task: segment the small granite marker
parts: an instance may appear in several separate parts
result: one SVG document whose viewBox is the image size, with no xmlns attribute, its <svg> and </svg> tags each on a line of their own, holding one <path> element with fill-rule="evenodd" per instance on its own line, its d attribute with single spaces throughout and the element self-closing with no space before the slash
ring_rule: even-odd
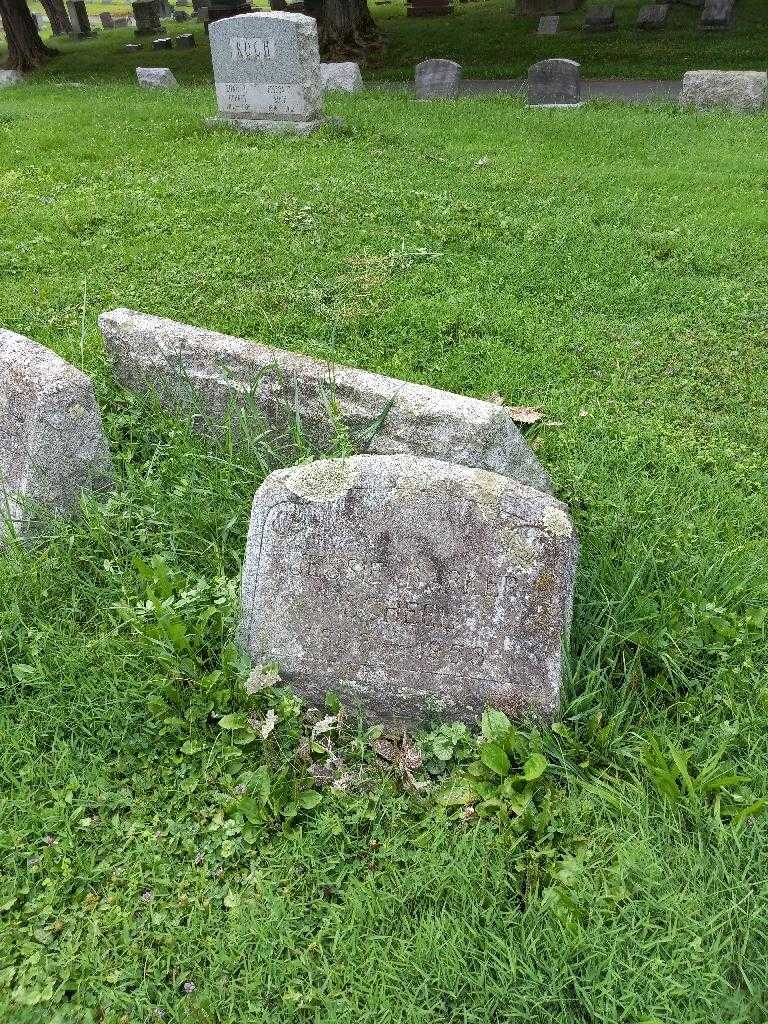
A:
<svg viewBox="0 0 768 1024">
<path fill-rule="evenodd" d="M 679 101 L 680 106 L 684 108 L 693 108 L 701 111 L 719 108 L 723 108 L 736 113 L 753 113 L 764 109 L 768 104 L 768 73 L 760 71 L 736 71 L 699 70 L 686 72 L 684 76 Z"/>
<path fill-rule="evenodd" d="M 24 77 L 20 72 L 13 70 L 0 70 L 0 88 L 10 86 L 21 84 L 24 82 Z"/>
<path fill-rule="evenodd" d="M 578 541 L 566 507 L 550 496 L 496 474 L 415 456 L 363 456 L 319 461 L 272 473 L 255 494 L 243 570 L 243 641 L 255 666 L 277 663 L 282 678 L 312 705 L 320 706 L 327 691 L 337 692 L 353 712 L 361 711 L 369 721 L 409 727 L 436 710 L 443 718 L 473 722 L 489 704 L 515 717 L 532 715 L 551 721 L 558 709 L 562 682 L 562 658 L 570 624 Z"/>
<path fill-rule="evenodd" d="M 699 23 L 699 27 L 705 30 L 725 30 L 731 26 L 733 19 L 733 0 L 705 0 Z"/>
<path fill-rule="evenodd" d="M 36 512 L 40 507 L 59 515 L 68 515 L 76 508 L 81 491 L 108 486 L 112 475 L 110 456 L 91 382 L 88 377 L 54 353 L 26 337 L 0 329 L 0 538 L 5 532 L 5 523 L 10 521 L 18 532 L 25 533 L 34 522 Z"/>
<path fill-rule="evenodd" d="M 137 43 L 130 43 L 125 45 L 124 49 L 129 52 L 134 52 L 142 50 L 141 44 Z"/>
<path fill-rule="evenodd" d="M 210 124 L 227 124 L 245 131 L 310 133 L 324 123 L 319 51 L 316 20 L 305 15 L 282 12 L 265 12 L 240 15 L 213 22 L 209 31 L 212 61 L 219 116 L 210 120 Z"/>
<path fill-rule="evenodd" d="M 136 75 L 138 84 L 143 87 L 150 88 L 170 89 L 178 87 L 178 83 L 170 69 L 164 68 L 153 67 L 151 68 L 136 68 Z"/>
<path fill-rule="evenodd" d="M 363 81 L 359 65 L 354 62 L 340 62 L 336 63 L 321 63 L 321 81 L 323 91 L 340 91 L 354 93 L 363 91 Z"/>
<path fill-rule="evenodd" d="M 194 34 L 190 33 L 184 33 L 176 36 L 175 41 L 175 45 L 177 49 L 187 49 L 194 48 L 196 45 Z"/>
<path fill-rule="evenodd" d="M 546 15 L 541 17 L 538 24 L 537 33 L 539 35 L 557 35 L 559 28 L 559 15 Z"/>
<path fill-rule="evenodd" d="M 169 50 L 173 48 L 173 41 L 172 37 L 163 37 L 152 40 L 152 50 Z"/>
<path fill-rule="evenodd" d="M 233 425 L 256 414 L 280 437 L 286 437 L 298 417 L 310 444 L 319 451 L 327 451 L 342 424 L 354 443 L 377 455 L 415 454 L 496 472 L 542 490 L 550 490 L 549 478 L 521 434 L 509 410 L 492 403 L 317 360 L 294 353 L 124 309 L 103 313 L 98 320 L 117 379 L 125 388 L 141 393 L 154 392 L 166 407 L 187 417 L 197 428 L 211 430 L 230 421 Z M 335 421 L 329 410 L 333 405 L 337 411 Z"/>
<path fill-rule="evenodd" d="M 161 30 L 158 8 L 155 0 L 136 0 L 132 4 L 132 8 L 136 25 L 134 34 L 138 37 L 144 35 L 154 35 Z"/>
<path fill-rule="evenodd" d="M 548 59 L 539 62 L 530 67 L 528 73 L 528 106 L 535 107 L 578 108 L 581 104 L 581 91 L 580 66 L 577 62 L 567 59 Z"/>
<path fill-rule="evenodd" d="M 615 30 L 617 26 L 614 7 L 606 4 L 597 4 L 587 8 L 584 21 L 584 31 L 589 32 L 601 32 Z"/>
<path fill-rule="evenodd" d="M 417 99 L 421 100 L 442 99 L 456 99 L 459 94 L 462 78 L 462 66 L 450 60 L 442 59 L 428 59 L 417 64 L 415 68 L 415 88 Z"/>
<path fill-rule="evenodd" d="M 639 11 L 636 24 L 638 28 L 646 30 L 653 30 L 663 28 L 666 22 L 669 10 L 669 4 L 663 4 L 653 3 L 642 6 Z"/>
<path fill-rule="evenodd" d="M 189 16 L 187 12 L 182 10 L 175 10 L 173 17 L 175 22 L 180 23 L 185 22 L 189 20 Z"/>
</svg>

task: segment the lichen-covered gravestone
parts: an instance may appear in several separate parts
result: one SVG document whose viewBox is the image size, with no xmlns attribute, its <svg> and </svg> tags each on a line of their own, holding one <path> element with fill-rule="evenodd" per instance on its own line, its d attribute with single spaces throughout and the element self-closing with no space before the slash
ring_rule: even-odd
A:
<svg viewBox="0 0 768 1024">
<path fill-rule="evenodd" d="M 415 87 L 416 95 L 419 100 L 442 99 L 454 99 L 458 97 L 462 79 L 462 67 L 458 63 L 444 59 L 428 59 L 417 64 L 415 70 Z"/>
<path fill-rule="evenodd" d="M 334 63 L 321 63 L 321 79 L 323 91 L 340 91 L 354 93 L 363 91 L 363 81 L 359 65 L 354 62 L 338 62 Z"/>
<path fill-rule="evenodd" d="M 528 73 L 528 106 L 564 108 L 581 106 L 581 92 L 580 65 L 573 60 L 556 58 L 541 61 L 530 67 Z"/>
<path fill-rule="evenodd" d="M 346 704 L 374 721 L 412 725 L 432 709 L 448 719 L 474 720 L 488 704 L 516 716 L 531 714 L 550 720 L 558 709 L 562 676 L 562 654 L 570 621 L 578 543 L 566 508 L 553 497 L 492 473 L 412 456 L 364 456 L 315 462 L 271 473 L 254 497 L 243 576 L 243 639 L 255 666 L 277 663 L 282 677 L 310 703 L 319 704 L 327 690 L 338 692 Z"/>
<path fill-rule="evenodd" d="M 136 68 L 136 73 L 137 81 L 140 86 L 145 88 L 168 89 L 173 89 L 178 87 L 178 83 L 170 69 L 166 68 L 152 67 L 154 68 Z"/>
<path fill-rule="evenodd" d="M 645 30 L 653 30 L 663 28 L 666 22 L 669 10 L 669 5 L 653 3 L 644 5 L 640 8 L 636 23 L 638 28 Z"/>
<path fill-rule="evenodd" d="M 90 379 L 56 354 L 25 337 L 0 329 L 0 539 L 5 532 L 4 525 L 9 520 L 22 534 L 33 522 L 36 511 L 43 508 L 60 515 L 67 515 L 73 511 L 83 490 L 107 486 L 111 479 L 110 457 Z"/>
<path fill-rule="evenodd" d="M 136 25 L 134 34 L 138 37 L 144 35 L 153 35 L 161 30 L 161 26 L 159 16 L 159 10 L 155 0 L 136 0 L 132 5 L 133 12 Z"/>
<path fill-rule="evenodd" d="M 219 116 L 208 123 L 227 124 L 244 131 L 309 133 L 324 123 L 319 51 L 316 20 L 303 15 L 284 12 L 242 14 L 214 22 L 209 31 L 212 61 Z"/>
<path fill-rule="evenodd" d="M 768 73 L 761 71 L 739 71 L 697 70 L 684 73 L 679 101 L 680 107 L 691 108 L 702 111 L 720 108 L 736 113 L 754 113 L 764 109 L 768 103 Z"/>
</svg>

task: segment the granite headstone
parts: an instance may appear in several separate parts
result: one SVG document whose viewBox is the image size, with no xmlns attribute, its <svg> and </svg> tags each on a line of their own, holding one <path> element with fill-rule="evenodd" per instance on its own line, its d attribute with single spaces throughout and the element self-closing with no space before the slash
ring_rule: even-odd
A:
<svg viewBox="0 0 768 1024">
<path fill-rule="evenodd" d="M 173 41 L 172 37 L 161 37 L 153 40 L 152 45 L 152 50 L 169 50 L 173 48 Z"/>
<path fill-rule="evenodd" d="M 455 99 L 459 95 L 462 78 L 462 67 L 458 63 L 445 59 L 428 59 L 416 65 L 415 72 L 415 87 L 416 97 L 420 100 L 443 99 Z"/>
<path fill-rule="evenodd" d="M 556 58 L 542 60 L 530 67 L 528 73 L 528 105 L 550 107 L 578 107 L 581 103 L 580 64 L 572 60 Z"/>
<path fill-rule="evenodd" d="M 653 3 L 644 5 L 640 8 L 638 15 L 636 24 L 638 28 L 646 30 L 653 30 L 663 28 L 666 22 L 669 10 L 669 4 L 664 4 Z"/>
<path fill-rule="evenodd" d="M 136 75 L 138 84 L 143 87 L 148 88 L 170 89 L 178 87 L 178 83 L 170 69 L 157 67 L 149 68 L 136 68 Z"/>
<path fill-rule="evenodd" d="M 697 70 L 684 73 L 679 102 L 682 108 L 692 108 L 701 111 L 720 108 L 736 113 L 753 113 L 764 109 L 768 104 L 768 73 L 761 71 L 739 71 Z"/>
<path fill-rule="evenodd" d="M 132 8 L 136 25 L 135 30 L 135 36 L 150 35 L 154 35 L 161 30 L 158 8 L 157 3 L 153 0 L 136 0 L 132 4 Z"/>
<path fill-rule="evenodd" d="M 336 63 L 321 63 L 321 80 L 323 91 L 340 91 L 354 93 L 363 91 L 363 81 L 359 65 L 354 62 L 340 62 Z"/>
<path fill-rule="evenodd" d="M 733 19 L 733 10 L 734 4 L 733 0 L 705 0 L 699 23 L 700 28 L 707 30 L 725 30 L 731 26 Z"/>
<path fill-rule="evenodd" d="M 541 17 L 538 24 L 537 33 L 539 35 L 555 35 L 558 33 L 560 20 L 559 15 L 546 15 Z"/>
<path fill-rule="evenodd" d="M 616 29 L 617 25 L 615 17 L 615 9 L 612 5 L 604 4 L 599 4 L 588 7 L 585 13 L 584 26 L 585 32 L 599 32 L 610 31 Z"/>
<path fill-rule="evenodd" d="M 192 33 L 184 33 L 176 36 L 175 41 L 175 45 L 177 49 L 188 49 L 195 48 L 196 44 L 195 37 Z"/>
</svg>

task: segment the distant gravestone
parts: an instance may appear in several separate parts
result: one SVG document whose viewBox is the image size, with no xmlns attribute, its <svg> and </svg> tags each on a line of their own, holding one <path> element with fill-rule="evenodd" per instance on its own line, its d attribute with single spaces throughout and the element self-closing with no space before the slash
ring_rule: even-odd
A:
<svg viewBox="0 0 768 1024">
<path fill-rule="evenodd" d="M 530 67 L 528 73 L 528 105 L 546 107 L 577 107 L 581 105 L 581 89 L 580 66 L 577 62 L 567 59 L 548 59 L 539 62 Z"/>
<path fill-rule="evenodd" d="M 282 12 L 244 14 L 218 21 L 210 25 L 210 44 L 219 116 L 210 122 L 230 125 L 245 131 L 310 133 L 323 123 L 323 106 L 317 28 L 315 20 L 304 15 Z"/>
<path fill-rule="evenodd" d="M 454 99 L 458 97 L 462 79 L 462 67 L 457 63 L 444 59 L 428 59 L 417 64 L 415 70 L 415 86 L 416 96 L 419 100 L 442 99 Z"/>
<path fill-rule="evenodd" d="M 102 12 L 99 16 L 102 28 L 109 30 L 114 29 L 115 25 L 115 21 L 113 17 L 110 13 L 106 12 Z"/>
<path fill-rule="evenodd" d="M 54 353 L 25 337 L 0 329 L 0 538 L 5 533 L 4 524 L 10 523 L 22 534 L 32 525 L 38 510 L 42 508 L 59 515 L 69 515 L 76 507 L 82 491 L 107 486 L 111 480 L 112 468 L 101 419 L 90 379 Z"/>
<path fill-rule="evenodd" d="M 520 0 L 518 8 L 520 14 L 525 15 L 534 15 L 557 14 L 568 13 L 576 10 L 584 0 Z"/>
<path fill-rule="evenodd" d="M 143 87 L 150 88 L 170 89 L 175 88 L 179 85 L 169 68 L 136 68 L 136 75 L 138 84 Z"/>
<path fill-rule="evenodd" d="M 340 91 L 352 93 L 363 91 L 363 81 L 359 65 L 354 62 L 341 62 L 337 63 L 321 63 L 321 80 L 323 91 Z"/>
<path fill-rule="evenodd" d="M 606 4 L 599 4 L 588 7 L 585 13 L 584 28 L 585 32 L 601 32 L 615 30 L 617 26 L 614 7 Z"/>
<path fill-rule="evenodd" d="M 172 13 L 168 0 L 154 0 L 158 8 L 158 15 L 161 20 L 168 19 L 171 17 Z"/>
<path fill-rule="evenodd" d="M 153 50 L 170 50 L 173 46 L 173 39 L 170 37 L 161 37 L 153 40 L 152 45 Z"/>
<path fill-rule="evenodd" d="M 489 704 L 517 717 L 532 714 L 550 721 L 557 712 L 562 681 L 562 657 L 570 622 L 578 542 L 566 508 L 556 499 L 498 475 L 425 458 L 369 455 L 315 462 L 272 473 L 255 493 L 243 571 L 243 640 L 255 666 L 278 664 L 281 677 L 311 704 L 320 707 L 327 691 L 338 693 L 346 706 L 373 721 L 409 727 L 435 712 L 449 720 L 474 721 Z"/>
<path fill-rule="evenodd" d="M 541 17 L 538 24 L 537 34 L 542 35 L 557 35 L 559 28 L 559 15 L 547 15 Z"/>
<path fill-rule="evenodd" d="M 725 30 L 731 26 L 733 19 L 733 10 L 734 4 L 733 0 L 705 0 L 699 23 L 700 28 L 707 30 Z"/>
<path fill-rule="evenodd" d="M 702 111 L 719 108 L 738 113 L 753 113 L 765 109 L 768 104 L 768 73 L 760 71 L 736 71 L 698 70 L 685 73 L 679 100 L 680 106 Z"/>
<path fill-rule="evenodd" d="M 24 76 L 19 72 L 15 70 L 0 70 L 0 88 L 10 86 L 21 84 L 24 82 Z"/>
<path fill-rule="evenodd" d="M 161 30 L 158 8 L 155 0 L 136 0 L 132 4 L 132 8 L 136 25 L 135 30 L 135 36 L 150 35 L 154 35 Z"/>
<path fill-rule="evenodd" d="M 129 52 L 134 52 L 143 50 L 141 44 L 135 43 L 130 43 L 125 45 L 124 49 Z"/>
<path fill-rule="evenodd" d="M 72 38 L 80 39 L 89 37 L 94 34 L 91 27 L 86 7 L 84 0 L 70 0 L 67 4 L 67 10 L 72 28 Z"/>
<path fill-rule="evenodd" d="M 642 6 L 639 11 L 636 24 L 639 29 L 648 30 L 653 30 L 663 28 L 666 22 L 669 10 L 669 4 L 658 4 L 654 3 Z"/>
<path fill-rule="evenodd" d="M 195 36 L 191 33 L 183 33 L 185 34 L 180 34 L 176 37 L 175 42 L 176 48 L 181 49 L 190 49 L 196 47 Z"/>
<path fill-rule="evenodd" d="M 189 20 L 189 16 L 187 12 L 182 10 L 176 10 L 174 13 L 174 21 L 178 23 L 182 23 Z"/>
</svg>

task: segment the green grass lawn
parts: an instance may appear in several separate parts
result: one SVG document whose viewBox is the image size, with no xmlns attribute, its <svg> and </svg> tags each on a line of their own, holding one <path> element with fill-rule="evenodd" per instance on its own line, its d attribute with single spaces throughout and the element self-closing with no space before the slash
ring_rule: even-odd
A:
<svg viewBox="0 0 768 1024">
<path fill-rule="evenodd" d="M 52 525 L 32 546 L 0 556 L 0 1018 L 13 1024 L 168 1021 L 405 1024 L 762 1022 L 768 1014 L 768 817 L 746 812 L 768 794 L 766 383 L 768 379 L 768 117 L 695 116 L 664 106 L 591 105 L 565 116 L 501 98 L 428 105 L 378 91 L 328 102 L 350 129 L 329 128 L 308 139 L 247 137 L 202 127 L 214 104 L 210 86 L 153 94 L 132 86 L 41 83 L 3 90 L 0 100 L 0 323 L 51 347 L 95 377 L 119 479 L 112 496 L 88 500 L 73 527 Z M 519 733 L 514 759 L 541 752 L 549 763 L 526 813 L 467 815 L 401 783 L 353 727 L 333 736 L 354 781 L 349 792 L 315 792 L 302 759 L 300 711 L 282 690 L 246 696 L 235 646 L 237 587 L 251 495 L 274 459 L 267 448 L 236 454 L 205 444 L 111 383 L 95 317 L 118 304 L 449 389 L 541 408 L 545 419 L 527 435 L 575 517 L 583 544 L 567 691 L 557 729 Z M 438 741 L 450 776 L 464 771 L 475 741 L 430 732 L 424 742 L 439 789 Z M 237 714 L 263 718 L 272 706 L 280 722 L 268 739 L 257 738 Z"/>
<path fill-rule="evenodd" d="M 536 36 L 537 18 L 515 16 L 513 0 L 483 0 L 465 5 L 457 3 L 453 16 L 433 18 L 406 18 L 403 0 L 396 0 L 385 7 L 372 3 L 371 10 L 381 26 L 387 44 L 383 54 L 374 56 L 365 72 L 369 78 L 404 79 L 412 77 L 414 64 L 428 57 L 446 57 L 463 64 L 465 77 L 499 78 L 524 76 L 532 63 L 548 57 L 566 57 L 580 61 L 585 77 L 623 77 L 679 79 L 686 70 L 701 68 L 765 69 L 768 50 L 768 15 L 764 0 L 738 0 L 734 27 L 726 32 L 700 32 L 697 27 L 699 10 L 673 3 L 666 28 L 659 32 L 638 31 L 634 26 L 641 0 L 616 0 L 618 31 L 590 36 L 582 32 L 584 9 L 561 17 L 561 32 L 555 37 Z M 119 52 L 122 45 L 133 38 L 132 30 L 116 30 L 89 41 L 74 43 L 55 41 L 64 54 L 45 74 L 54 77 L 121 78 L 148 55 L 124 55 Z M 149 54 L 159 63 L 172 64 L 186 82 L 211 79 L 209 51 L 202 27 L 195 21 L 174 27 L 175 31 L 196 31 L 199 48 L 196 52 Z M 117 6 L 88 5 L 98 26 L 97 10 L 117 11 Z"/>
</svg>

